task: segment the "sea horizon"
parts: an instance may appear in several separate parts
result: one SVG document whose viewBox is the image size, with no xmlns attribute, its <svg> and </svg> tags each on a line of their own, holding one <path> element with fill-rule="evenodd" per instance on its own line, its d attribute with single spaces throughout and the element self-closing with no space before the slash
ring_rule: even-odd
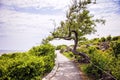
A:
<svg viewBox="0 0 120 80">
<path fill-rule="evenodd" d="M 25 50 L 4 50 L 0 49 L 0 55 L 5 54 L 13 53 L 18 52 L 25 52 Z"/>
</svg>

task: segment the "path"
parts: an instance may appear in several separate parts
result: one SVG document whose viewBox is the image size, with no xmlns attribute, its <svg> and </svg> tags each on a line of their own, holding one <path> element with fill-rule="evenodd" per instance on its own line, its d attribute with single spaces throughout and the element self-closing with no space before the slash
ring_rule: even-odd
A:
<svg viewBox="0 0 120 80">
<path fill-rule="evenodd" d="M 50 80 L 81 80 L 80 73 L 78 69 L 73 62 L 66 58 L 66 57 L 59 53 L 59 51 L 55 52 L 57 53 L 58 67 L 59 66 L 56 73 Z"/>
</svg>

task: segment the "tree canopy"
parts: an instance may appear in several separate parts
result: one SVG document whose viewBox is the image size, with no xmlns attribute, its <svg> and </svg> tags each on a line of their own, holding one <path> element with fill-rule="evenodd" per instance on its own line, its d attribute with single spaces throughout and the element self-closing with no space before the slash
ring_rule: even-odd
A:
<svg viewBox="0 0 120 80">
<path fill-rule="evenodd" d="M 87 59 L 87 60 L 89 59 L 87 55 L 83 53 L 79 52 L 78 53 L 76 49 L 78 44 L 79 39 L 83 38 L 85 35 L 94 33 L 96 32 L 95 27 L 96 27 L 96 23 L 100 23 L 104 24 L 105 22 L 104 20 L 100 19 L 93 19 L 94 17 L 94 15 L 91 15 L 89 10 L 87 8 L 88 6 L 87 5 L 92 3 L 91 0 L 73 0 L 71 5 L 68 10 L 66 14 L 66 19 L 65 21 L 61 21 L 60 25 L 52 32 L 52 36 L 50 36 L 46 39 L 49 40 L 51 40 L 55 38 L 58 38 L 68 40 L 74 40 L 74 47 L 73 49 L 69 49 L 75 54 L 77 54 Z"/>
</svg>

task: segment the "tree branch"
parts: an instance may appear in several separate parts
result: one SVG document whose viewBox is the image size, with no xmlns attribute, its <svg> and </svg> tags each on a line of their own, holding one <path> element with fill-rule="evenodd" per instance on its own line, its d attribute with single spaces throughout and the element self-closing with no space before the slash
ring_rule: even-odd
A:
<svg viewBox="0 0 120 80">
<path fill-rule="evenodd" d="M 68 40 L 72 40 L 74 38 L 70 37 L 66 37 L 54 36 L 54 38 L 58 38 Z"/>
</svg>

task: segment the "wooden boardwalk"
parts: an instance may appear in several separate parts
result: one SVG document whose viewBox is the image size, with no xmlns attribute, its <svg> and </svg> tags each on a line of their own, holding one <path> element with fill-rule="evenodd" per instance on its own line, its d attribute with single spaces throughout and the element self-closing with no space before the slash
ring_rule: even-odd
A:
<svg viewBox="0 0 120 80">
<path fill-rule="evenodd" d="M 74 63 L 67 58 L 61 54 L 60 55 L 59 51 L 55 52 L 57 53 L 58 67 L 58 68 L 55 74 L 50 80 L 82 80 L 80 76 L 80 72 L 78 68 L 76 67 Z"/>
</svg>

